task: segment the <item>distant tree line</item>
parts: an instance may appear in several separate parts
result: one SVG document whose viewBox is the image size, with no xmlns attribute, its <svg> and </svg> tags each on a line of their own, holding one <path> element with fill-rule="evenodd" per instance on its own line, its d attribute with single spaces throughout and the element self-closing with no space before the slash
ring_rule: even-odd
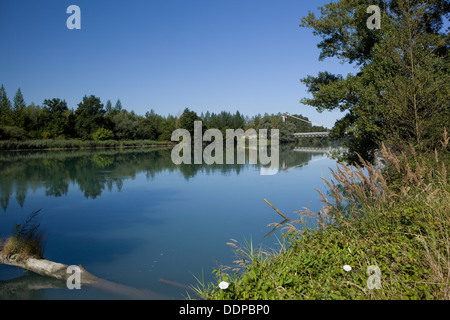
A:
<svg viewBox="0 0 450 320">
<path fill-rule="evenodd" d="M 108 99 L 105 106 L 99 98 L 93 95 L 84 97 L 75 110 L 69 108 L 65 100 L 59 98 L 45 99 L 41 106 L 33 104 L 27 105 L 24 100 L 22 92 L 18 89 L 11 104 L 3 84 L 0 88 L 0 140 L 80 139 L 85 140 L 141 140 L 170 141 L 172 132 L 179 128 L 184 128 L 192 132 L 194 121 L 202 121 L 204 129 L 214 128 L 222 131 L 225 136 L 226 129 L 280 129 L 281 142 L 288 142 L 292 140 L 291 134 L 295 132 L 326 131 L 324 127 L 314 127 L 307 123 L 295 119 L 283 121 L 281 113 L 275 114 L 259 114 L 251 117 L 245 116 L 238 111 L 234 113 L 223 111 L 219 113 L 207 112 L 199 115 L 187 107 L 180 116 L 171 115 L 165 116 L 156 114 L 154 110 L 147 111 L 144 115 L 139 115 L 132 111 L 125 110 L 119 98 L 114 105 Z M 295 115 L 299 117 L 308 121 L 306 117 Z"/>
</svg>

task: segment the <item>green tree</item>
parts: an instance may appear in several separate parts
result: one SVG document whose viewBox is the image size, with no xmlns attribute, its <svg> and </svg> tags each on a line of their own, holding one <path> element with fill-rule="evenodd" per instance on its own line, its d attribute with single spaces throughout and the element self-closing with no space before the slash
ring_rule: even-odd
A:
<svg viewBox="0 0 450 320">
<path fill-rule="evenodd" d="M 244 115 L 243 117 L 239 111 L 237 111 L 233 116 L 233 121 L 232 119 L 233 125 L 233 129 L 245 128 L 245 120 Z"/>
<path fill-rule="evenodd" d="M 91 139 L 94 132 L 105 125 L 105 116 L 104 118 L 105 111 L 101 102 L 100 98 L 99 98 L 92 95 L 88 97 L 84 96 L 82 102 L 78 104 L 78 107 L 75 111 L 75 130 L 77 135 L 81 138 L 87 140 Z"/>
<path fill-rule="evenodd" d="M 0 126 L 7 126 L 12 124 L 12 116 L 11 103 L 7 96 L 6 90 L 5 89 L 3 85 L 1 85 L 0 90 Z"/>
<path fill-rule="evenodd" d="M 69 135 L 70 129 L 70 123 L 71 111 L 68 109 L 66 101 L 58 98 L 54 98 L 52 99 L 47 99 L 43 101 L 44 107 L 41 115 L 45 122 L 43 134 L 43 138 L 54 138 Z"/>
<path fill-rule="evenodd" d="M 158 136 L 162 133 L 159 131 L 161 120 L 162 122 L 162 118 L 159 114 L 158 116 L 152 108 L 151 111 L 146 113 L 144 118 L 140 119 L 138 131 L 138 136 L 142 139 L 158 140 Z"/>
<path fill-rule="evenodd" d="M 197 121 L 201 121 L 201 118 L 197 115 L 198 114 L 194 111 L 189 110 L 189 108 L 185 108 L 182 115 L 180 116 L 179 123 L 179 127 L 188 130 L 190 133 L 192 137 L 194 133 L 194 122 Z"/>
<path fill-rule="evenodd" d="M 281 121 L 283 120 L 279 120 L 278 126 L 277 126 L 279 130 L 280 140 L 281 143 L 286 143 L 295 141 L 295 139 L 293 135 L 296 131 L 296 127 L 294 123 L 288 121 L 286 122 Z"/>
<path fill-rule="evenodd" d="M 112 111 L 112 105 L 111 100 L 108 99 L 106 104 L 105 107 L 105 112 L 106 114 L 110 114 Z"/>
<path fill-rule="evenodd" d="M 158 141 L 171 141 L 171 137 L 174 130 L 178 128 L 177 122 L 177 118 L 173 115 L 169 115 L 169 116 L 161 121 L 160 126 L 157 131 L 161 133 L 158 137 Z"/>
<path fill-rule="evenodd" d="M 30 138 L 35 139 L 40 139 L 42 136 L 42 132 L 45 125 L 44 121 L 43 112 L 43 108 L 32 103 L 26 107 L 25 111 L 26 115 L 25 120 L 26 118 L 25 128 L 24 128 Z"/>
<path fill-rule="evenodd" d="M 24 128 L 27 120 L 26 119 L 26 111 L 25 113 L 26 106 L 20 87 L 17 91 L 13 101 L 14 102 L 12 112 L 13 125 L 14 125 L 20 128 Z"/>
<path fill-rule="evenodd" d="M 301 27 L 313 28 L 314 33 L 323 39 L 317 46 L 321 51 L 319 59 L 335 57 L 345 63 L 353 63 L 361 69 L 355 74 L 349 74 L 345 77 L 321 71 L 316 77 L 310 76 L 302 79 L 313 98 L 303 98 L 302 103 L 314 107 L 319 111 L 338 109 L 347 112 L 345 116 L 336 122 L 331 135 L 337 137 L 348 136 L 347 143 L 350 152 L 342 155 L 341 159 L 352 162 L 357 160 L 356 153 L 368 160 L 373 160 L 374 154 L 383 141 L 396 148 L 410 143 L 423 150 L 430 149 L 435 146 L 445 126 L 449 127 L 449 82 L 448 33 L 441 33 L 442 17 L 449 12 L 449 0 L 431 0 L 427 1 L 405 0 L 377 1 L 382 13 L 380 30 L 371 30 L 365 25 L 369 16 L 367 12 L 368 2 L 361 0 L 341 0 L 321 7 L 321 16 L 317 18 L 311 13 L 302 19 Z"/>
<path fill-rule="evenodd" d="M 123 108 L 120 100 L 119 98 L 116 102 L 115 106 L 113 110 L 116 113 L 121 112 Z"/>
<path fill-rule="evenodd" d="M 139 125 L 139 119 L 132 110 L 132 112 L 129 112 L 126 110 L 121 110 L 120 112 L 116 113 L 112 116 L 113 130 L 115 135 L 117 139 L 122 140 L 132 140 L 137 138 L 138 131 Z"/>
<path fill-rule="evenodd" d="M 258 123 L 258 125 L 257 129 L 265 129 L 269 130 L 271 129 L 275 129 L 273 125 L 272 117 L 267 114 L 265 114 Z"/>
</svg>

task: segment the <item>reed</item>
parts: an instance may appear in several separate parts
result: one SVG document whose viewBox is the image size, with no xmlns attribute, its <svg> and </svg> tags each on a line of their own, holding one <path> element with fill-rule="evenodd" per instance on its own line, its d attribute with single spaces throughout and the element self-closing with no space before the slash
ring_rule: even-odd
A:
<svg viewBox="0 0 450 320">
<path fill-rule="evenodd" d="M 107 148 L 135 147 L 158 146 L 171 145 L 171 142 L 164 141 L 142 140 L 129 140 L 123 141 L 109 140 L 103 141 L 83 140 L 71 139 L 73 140 L 56 139 L 51 140 L 37 140 L 15 141 L 0 141 L 0 150 L 40 150 L 75 149 L 84 149 Z"/>
<path fill-rule="evenodd" d="M 38 220 L 38 216 L 41 210 L 32 212 L 22 224 L 17 224 L 13 233 L 5 240 L 0 242 L 0 254 L 9 257 L 16 255 L 20 258 L 26 258 L 30 257 L 37 258 L 42 258 L 44 251 L 43 235 L 39 228 L 40 224 Z"/>
<path fill-rule="evenodd" d="M 282 251 L 260 258 L 254 252 L 252 262 L 236 274 L 230 275 L 231 268 L 217 272 L 218 281 L 229 280 L 231 285 L 225 290 L 220 290 L 213 284 L 201 292 L 203 298 L 210 299 L 446 299 L 450 299 L 450 186 L 447 172 L 450 158 L 448 134 L 444 131 L 440 149 L 428 154 L 417 153 L 410 145 L 402 152 L 396 153 L 382 145 L 378 156 L 373 164 L 360 159 L 360 165 L 338 164 L 336 169 L 331 170 L 332 179 L 323 181 L 329 188 L 325 195 L 317 189 L 323 207 L 318 213 L 305 208 L 298 211 L 300 219 L 289 221 L 283 235 L 288 246 L 283 242 Z M 379 267 L 381 288 L 371 288 L 368 283 L 373 266 Z M 308 226 L 307 222 L 312 217 L 317 223 L 317 227 Z M 344 264 L 351 266 L 351 272 L 343 269 Z M 232 243 L 236 250 L 242 250 Z"/>
</svg>

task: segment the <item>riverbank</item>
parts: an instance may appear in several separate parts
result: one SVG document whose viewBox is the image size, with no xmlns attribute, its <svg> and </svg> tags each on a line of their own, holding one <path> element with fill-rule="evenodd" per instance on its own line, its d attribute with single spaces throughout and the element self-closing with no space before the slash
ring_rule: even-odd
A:
<svg viewBox="0 0 450 320">
<path fill-rule="evenodd" d="M 450 162 L 450 156 L 447 148 L 449 139 L 447 137 L 440 154 L 420 155 L 411 150 L 398 157 L 384 148 L 381 153 L 383 164 L 373 165 L 366 163 L 361 167 L 351 167 L 341 164 L 333 171 L 333 182 L 327 182 L 329 189 L 328 195 L 320 194 L 325 207 L 317 214 L 306 209 L 299 211 L 300 219 L 290 224 L 280 243 L 280 249 L 272 252 L 255 249 L 251 243 L 242 246 L 233 239 L 228 244 L 235 248 L 238 258 L 233 266 L 225 266 L 214 271 L 217 277 L 216 283 L 205 284 L 201 280 L 195 289 L 200 298 L 213 300 L 270 299 L 278 300 L 297 299 L 349 299 L 387 299 L 391 300 L 420 299 L 450 299 L 450 185 L 447 173 Z M 314 230 L 304 223 L 303 216 L 315 216 L 319 224 Z"/>
<path fill-rule="evenodd" d="M 99 141 L 71 139 L 70 140 L 58 139 L 50 139 L 48 140 L 35 140 L 13 141 L 5 140 L 0 142 L 0 151 L 36 150 L 59 150 L 82 149 L 98 149 L 115 148 L 134 147 L 173 146 L 174 142 L 166 141 L 142 140 L 121 140 L 123 141 L 113 140 Z"/>
</svg>

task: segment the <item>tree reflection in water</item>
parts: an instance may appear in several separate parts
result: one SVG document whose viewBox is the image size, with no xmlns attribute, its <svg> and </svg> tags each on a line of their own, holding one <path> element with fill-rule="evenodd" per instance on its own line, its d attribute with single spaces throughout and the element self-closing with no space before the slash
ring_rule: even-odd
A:
<svg viewBox="0 0 450 320">
<path fill-rule="evenodd" d="M 185 179 L 190 179 L 200 172 L 208 174 L 213 173 L 227 174 L 233 172 L 238 175 L 247 167 L 260 167 L 260 165 L 241 164 L 205 165 L 207 164 L 175 165 L 171 160 L 171 149 L 161 148 L 137 149 L 85 150 L 65 151 L 1 152 L 0 157 L 0 205 L 5 213 L 13 195 L 21 208 L 24 204 L 29 190 L 33 191 L 43 187 L 47 196 L 59 197 L 67 195 L 71 184 L 78 186 L 86 198 L 96 198 L 101 196 L 105 189 L 110 191 L 115 187 L 119 192 L 122 188 L 124 180 L 135 178 L 137 174 L 144 173 L 150 181 L 159 173 L 163 171 L 179 171 Z M 280 170 L 304 166 L 318 153 L 300 152 L 293 151 L 294 147 L 284 146 L 280 148 Z"/>
</svg>

